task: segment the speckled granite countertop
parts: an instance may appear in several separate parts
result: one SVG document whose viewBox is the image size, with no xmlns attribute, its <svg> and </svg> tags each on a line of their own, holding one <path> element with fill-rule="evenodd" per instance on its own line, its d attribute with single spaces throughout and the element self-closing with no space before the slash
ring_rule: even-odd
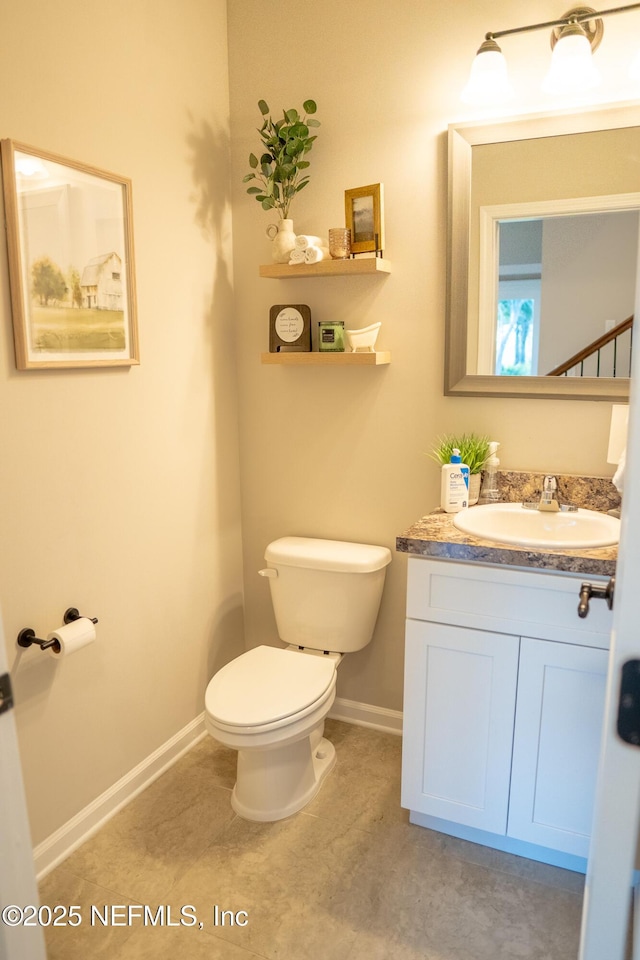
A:
<svg viewBox="0 0 640 960">
<path fill-rule="evenodd" d="M 590 575 L 614 576 L 617 558 L 617 546 L 588 549 L 549 549 L 544 551 L 483 540 L 461 533 L 453 524 L 453 515 L 438 510 L 420 519 L 396 538 L 396 550 L 413 556 L 551 570 Z M 620 497 L 608 478 L 582 478 L 558 475 L 559 501 L 605 512 L 620 506 Z M 541 492 L 543 474 L 503 472 L 499 476 L 499 486 L 504 500 L 514 502 L 537 499 Z"/>
</svg>

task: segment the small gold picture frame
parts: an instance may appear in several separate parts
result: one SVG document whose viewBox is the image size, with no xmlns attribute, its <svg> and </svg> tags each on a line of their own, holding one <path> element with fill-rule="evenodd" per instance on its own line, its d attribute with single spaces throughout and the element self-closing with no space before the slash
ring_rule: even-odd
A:
<svg viewBox="0 0 640 960">
<path fill-rule="evenodd" d="M 372 252 L 382 256 L 384 248 L 383 186 L 381 183 L 345 190 L 345 214 L 346 226 L 351 232 L 351 249 L 353 254 Z"/>
</svg>

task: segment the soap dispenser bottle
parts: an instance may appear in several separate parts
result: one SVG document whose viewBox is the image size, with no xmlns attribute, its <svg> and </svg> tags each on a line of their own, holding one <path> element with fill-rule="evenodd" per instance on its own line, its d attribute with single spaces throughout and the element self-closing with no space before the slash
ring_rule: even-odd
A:
<svg viewBox="0 0 640 960">
<path fill-rule="evenodd" d="M 500 444 L 493 440 L 489 445 L 489 455 L 483 467 L 483 476 L 481 489 L 478 503 L 479 505 L 497 502 L 500 500 L 497 475 L 500 461 L 496 455 L 497 450 Z"/>
<path fill-rule="evenodd" d="M 441 477 L 441 508 L 448 513 L 456 513 L 468 506 L 469 492 L 469 466 L 462 463 L 459 449 L 454 448 L 449 463 L 442 466 Z"/>
</svg>

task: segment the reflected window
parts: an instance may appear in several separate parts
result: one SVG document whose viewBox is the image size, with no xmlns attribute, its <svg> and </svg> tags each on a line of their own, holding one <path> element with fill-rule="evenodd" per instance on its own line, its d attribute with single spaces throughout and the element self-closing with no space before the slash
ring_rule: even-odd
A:
<svg viewBox="0 0 640 960">
<path fill-rule="evenodd" d="M 499 270 L 497 307 L 494 374 L 501 376 L 538 376 L 538 357 L 541 309 L 542 277 L 542 218 L 532 219 L 505 221 L 500 223 Z"/>
<path fill-rule="evenodd" d="M 537 281 L 502 281 L 500 285 L 496 324 L 495 363 L 494 374 L 501 376 L 534 376 L 538 374 L 539 315 L 539 290 L 525 293 L 520 287 L 534 287 Z"/>
</svg>

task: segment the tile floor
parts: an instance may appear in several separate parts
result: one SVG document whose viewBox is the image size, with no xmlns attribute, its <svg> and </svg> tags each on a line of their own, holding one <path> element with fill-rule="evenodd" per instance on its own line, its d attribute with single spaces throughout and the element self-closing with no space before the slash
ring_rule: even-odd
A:
<svg viewBox="0 0 640 960">
<path fill-rule="evenodd" d="M 296 816 L 274 824 L 247 823 L 234 815 L 229 804 L 236 756 L 207 737 L 41 882 L 41 903 L 81 906 L 82 925 L 46 929 L 49 960 L 256 960 L 573 960 L 577 957 L 583 881 L 579 875 L 493 851 L 410 825 L 407 812 L 400 808 L 400 738 L 330 720 L 325 732 L 337 747 L 338 761 L 315 800 Z M 127 906 L 150 905 L 159 925 L 144 924 L 133 909 L 131 925 L 127 921 Z M 108 927 L 96 917 L 91 925 L 91 905 L 110 908 Z"/>
</svg>

